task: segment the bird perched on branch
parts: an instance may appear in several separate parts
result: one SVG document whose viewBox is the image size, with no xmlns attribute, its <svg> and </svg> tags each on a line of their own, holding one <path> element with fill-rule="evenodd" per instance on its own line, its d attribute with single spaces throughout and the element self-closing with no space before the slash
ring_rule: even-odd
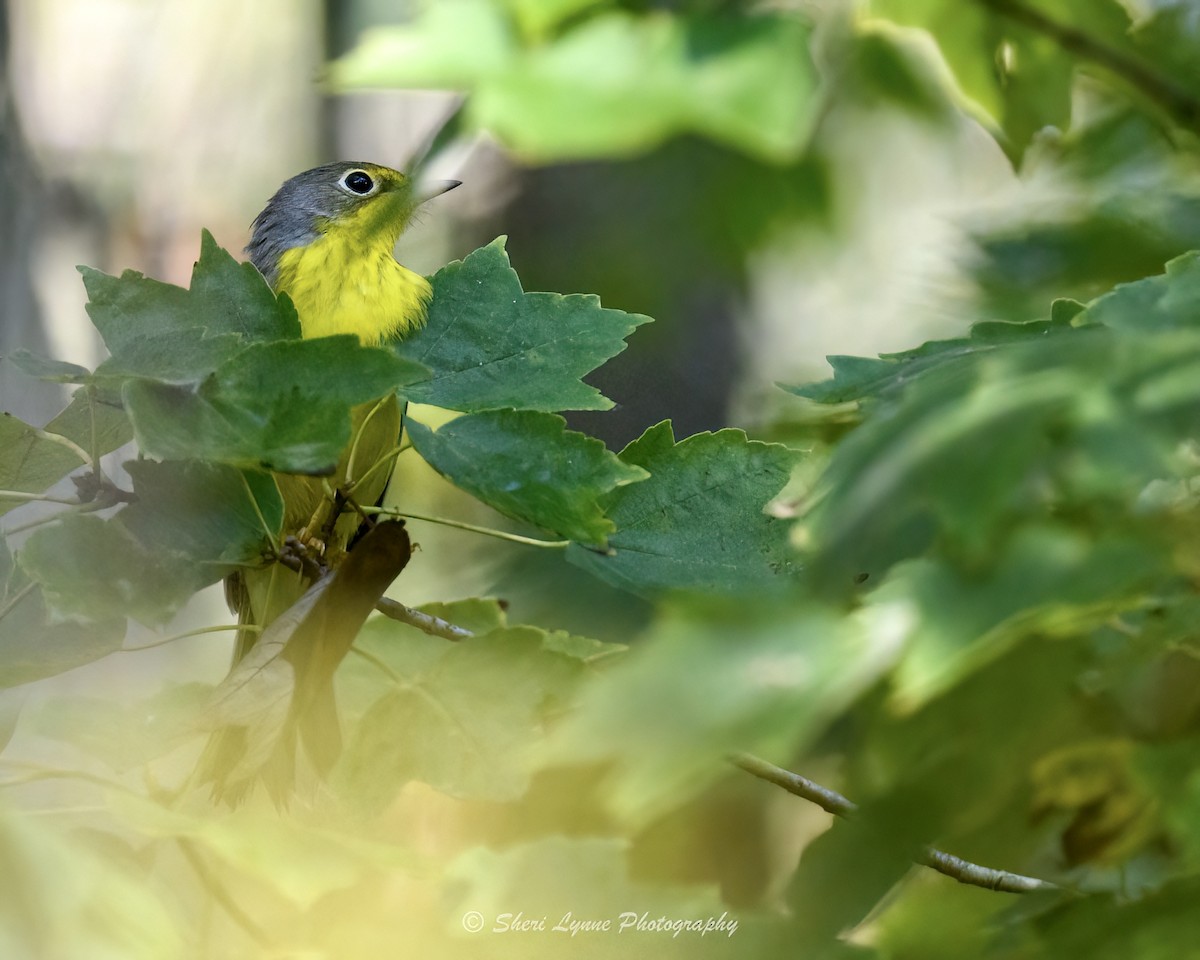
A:
<svg viewBox="0 0 1200 960">
<path fill-rule="evenodd" d="M 276 293 L 286 293 L 295 305 L 304 339 L 351 333 L 369 347 L 408 335 L 423 324 L 432 293 L 428 280 L 398 263 L 392 254 L 396 242 L 420 204 L 459 185 L 459 181 L 439 181 L 420 189 L 404 173 L 377 164 L 345 161 L 319 166 L 286 180 L 254 221 L 247 254 Z M 394 392 L 351 410 L 351 440 L 330 477 L 275 475 L 284 504 L 283 537 L 310 557 L 275 558 L 260 568 L 242 570 L 226 579 L 226 595 L 241 624 L 255 628 L 239 632 L 232 677 L 267 628 L 293 607 L 313 584 L 315 570 L 336 570 L 364 520 L 356 508 L 377 503 L 390 480 L 402 426 L 402 407 Z M 291 717 L 315 769 L 325 773 L 341 749 L 332 682 L 336 661 L 326 666 L 303 696 L 303 715 Z M 219 794 L 246 777 L 247 729 L 219 721 L 201 766 Z M 294 743 L 273 761 L 279 767 L 276 786 L 291 779 Z M 292 649 L 287 660 L 304 663 L 303 653 Z M 345 627 L 356 633 L 361 620 Z M 276 633 L 273 644 L 287 642 Z"/>
</svg>

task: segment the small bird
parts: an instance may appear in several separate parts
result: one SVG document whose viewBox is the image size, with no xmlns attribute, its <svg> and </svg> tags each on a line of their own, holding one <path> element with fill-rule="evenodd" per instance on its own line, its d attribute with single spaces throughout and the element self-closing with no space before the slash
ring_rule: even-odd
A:
<svg viewBox="0 0 1200 960">
<path fill-rule="evenodd" d="M 343 160 L 311 169 L 286 180 L 255 219 L 246 254 L 276 292 L 287 294 L 295 305 L 304 339 L 352 333 L 369 347 L 411 334 L 423 324 L 432 293 L 428 280 L 396 262 L 392 249 L 420 204 L 461 184 L 456 180 L 437 181 L 419 190 L 404 173 L 377 164 Z M 382 495 L 392 474 L 389 458 L 399 441 L 403 413 L 394 394 L 353 410 L 351 441 L 330 478 L 275 475 L 285 506 L 283 534 L 318 544 L 328 565 L 334 566 L 360 524 L 360 517 L 351 509 L 328 525 L 336 506 L 326 493 L 326 487 L 350 496 L 358 505 L 373 505 Z M 247 572 L 227 585 L 227 596 L 241 620 L 264 628 L 303 593 L 304 576 L 278 563 L 261 570 Z M 245 631 L 239 638 L 235 660 L 240 660 L 253 644 L 257 634 Z"/>
<path fill-rule="evenodd" d="M 287 294 L 296 307 L 304 339 L 341 334 L 355 334 L 364 345 L 377 346 L 412 333 L 423 325 L 433 292 L 427 279 L 396 262 L 393 247 L 420 204 L 461 184 L 453 180 L 437 181 L 422 189 L 398 170 L 367 162 L 341 161 L 315 167 L 286 180 L 254 221 L 246 253 L 276 293 Z M 284 505 L 283 538 L 316 559 L 316 566 L 336 570 L 363 522 L 354 506 L 375 505 L 387 488 L 402 427 L 402 407 L 394 393 L 351 410 L 352 438 L 331 476 L 321 478 L 275 474 Z M 312 583 L 312 563 L 283 563 L 277 558 L 260 568 L 241 570 L 226 579 L 226 596 L 240 623 L 256 629 L 240 631 L 234 657 L 235 670 L 265 630 L 300 599 Z M 329 767 L 341 746 L 331 675 L 322 681 L 319 693 L 306 695 L 306 716 L 297 719 L 308 755 L 320 773 Z M 246 731 L 224 729 L 214 734 L 202 764 L 220 792 L 222 783 L 239 764 Z"/>
</svg>

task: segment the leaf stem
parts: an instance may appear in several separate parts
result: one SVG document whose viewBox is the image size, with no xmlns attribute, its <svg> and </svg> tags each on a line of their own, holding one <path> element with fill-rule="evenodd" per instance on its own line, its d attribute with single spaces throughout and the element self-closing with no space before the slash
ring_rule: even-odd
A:
<svg viewBox="0 0 1200 960">
<path fill-rule="evenodd" d="M 394 683 L 398 686 L 406 686 L 405 680 L 380 658 L 356 645 L 352 645 L 350 651 L 370 663 L 382 672 Z"/>
<path fill-rule="evenodd" d="M 549 549 L 564 549 L 570 545 L 571 540 L 550 541 L 527 537 L 494 529 L 445 518 L 395 510 L 390 508 L 374 507 L 361 507 L 362 512 L 366 514 L 384 515 L 429 522 L 512 542 Z"/>
<path fill-rule="evenodd" d="M 11 596 L 6 604 L 0 608 L 0 619 L 2 619 L 10 613 L 35 587 L 36 583 L 32 580 Z"/>
<path fill-rule="evenodd" d="M 378 400 L 359 425 L 352 442 L 346 468 L 345 481 L 347 487 L 352 489 L 354 485 L 361 481 L 355 480 L 355 473 L 356 459 L 360 443 L 369 423 L 393 395 L 389 393 Z M 378 460 L 369 467 L 367 474 L 381 462 Z"/>
<path fill-rule="evenodd" d="M 239 476 L 242 484 L 249 499 L 259 522 L 271 546 L 273 552 L 279 553 L 279 545 L 274 534 L 267 523 L 256 498 L 254 495 L 244 472 L 239 472 Z"/>
<path fill-rule="evenodd" d="M 79 504 L 70 509 L 42 516 L 12 527 L 5 528 L 2 532 L 5 537 L 10 537 L 45 524 L 58 520 L 67 515 L 84 512 L 89 512 L 86 508 L 91 505 Z"/>
<path fill-rule="evenodd" d="M 35 435 L 40 439 L 55 443 L 70 450 L 81 459 L 83 463 L 94 471 L 98 473 L 97 463 L 89 453 L 73 441 L 64 436 L 46 431 L 39 428 L 32 428 Z"/>
<path fill-rule="evenodd" d="M 348 485 L 352 490 L 354 486 L 364 483 L 377 470 L 386 465 L 391 461 L 393 462 L 398 455 L 411 447 L 411 444 L 400 444 L 390 450 L 376 461 L 363 475 Z"/>
<path fill-rule="evenodd" d="M 260 947 L 267 948 L 271 946 L 271 941 L 265 930 L 261 927 L 244 911 L 219 880 L 213 876 L 211 870 L 198 851 L 193 841 L 183 836 L 179 836 L 175 838 L 183 855 L 205 888 L 213 898 L 239 927 Z"/>
<path fill-rule="evenodd" d="M 997 892 L 1020 893 L 1060 889 L 1056 884 L 1040 879 L 1002 871 L 972 863 L 928 846 L 924 851 L 918 862 L 962 883 L 986 888 Z M 755 776 L 819 806 L 827 812 L 839 817 L 848 818 L 858 812 L 857 805 L 838 793 L 804 777 L 749 754 L 739 753 L 728 758 L 732 764 Z"/>
<path fill-rule="evenodd" d="M 90 426 L 90 451 L 93 470 L 98 479 L 102 476 L 100 469 L 101 456 L 99 452 L 99 440 L 96 425 L 96 390 L 94 385 L 90 384 L 86 387 L 87 392 Z"/>
<path fill-rule="evenodd" d="M 115 790 L 132 796 L 136 795 L 130 788 L 118 782 L 99 775 L 80 770 L 70 770 L 48 767 L 36 762 L 3 759 L 3 767 L 25 771 L 19 775 L 6 777 L 0 781 L 0 788 L 4 788 L 55 779 L 76 780 Z"/>
<path fill-rule="evenodd" d="M 255 624 L 229 624 L 203 627 L 166 637 L 147 644 L 129 647 L 123 647 L 117 652 L 138 652 L 163 646 L 178 640 L 209 633 L 231 631 L 245 631 L 255 633 L 261 633 L 263 628 Z"/>
<path fill-rule="evenodd" d="M 25 502 L 44 502 L 75 506 L 81 505 L 81 501 L 76 498 L 69 498 L 57 497 L 39 493 L 33 493 L 11 490 L 0 490 L 0 500 L 15 500 Z"/>
</svg>

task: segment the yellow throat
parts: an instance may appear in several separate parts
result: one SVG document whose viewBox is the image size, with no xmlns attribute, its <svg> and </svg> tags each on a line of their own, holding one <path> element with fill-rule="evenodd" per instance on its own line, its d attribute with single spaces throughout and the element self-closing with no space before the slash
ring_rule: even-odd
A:
<svg viewBox="0 0 1200 960">
<path fill-rule="evenodd" d="M 303 338 L 353 333 L 368 347 L 411 333 L 423 323 L 432 292 L 427 280 L 395 261 L 392 250 L 415 210 L 424 201 L 458 185 L 457 181 L 432 182 L 418 189 L 409 177 L 397 170 L 371 163 L 339 161 L 308 170 L 285 182 L 255 219 L 247 254 L 277 292 L 288 294 L 298 310 Z"/>
<path fill-rule="evenodd" d="M 433 293 L 427 279 L 399 264 L 391 254 L 402 225 L 398 223 L 394 230 L 372 230 L 360 222 L 368 211 L 364 210 L 325 225 L 325 232 L 307 246 L 286 250 L 279 258 L 275 291 L 289 294 L 298 312 L 304 339 L 345 333 L 357 335 L 363 344 L 372 347 L 392 338 L 405 336 L 422 325 Z"/>
</svg>

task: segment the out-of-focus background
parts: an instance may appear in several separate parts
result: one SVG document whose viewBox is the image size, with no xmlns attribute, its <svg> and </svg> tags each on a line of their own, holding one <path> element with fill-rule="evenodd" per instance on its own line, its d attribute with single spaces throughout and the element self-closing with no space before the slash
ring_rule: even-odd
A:
<svg viewBox="0 0 1200 960">
<path fill-rule="evenodd" d="M 363 159 L 463 180 L 462 187 L 430 203 L 400 240 L 396 257 L 426 274 L 506 233 L 508 255 L 527 290 L 598 294 L 606 306 L 654 317 L 591 381 L 618 404 L 612 412 L 568 415 L 569 423 L 618 449 L 667 417 L 678 437 L 734 425 L 757 437 L 820 447 L 837 435 L 832 419 L 811 430 L 804 404 L 776 386 L 826 378 L 828 354 L 874 355 L 965 333 L 974 321 L 1044 318 L 1056 296 L 1086 301 L 1200 244 L 1199 81 L 1200 20 L 1187 0 L 522 0 L 258 0 L 0 0 L 0 357 L 20 348 L 94 368 L 104 349 L 87 318 L 78 264 L 186 285 L 204 227 L 229 251 L 241 251 L 252 219 L 285 178 L 328 159 Z M 509 619 L 636 645 L 653 609 L 543 552 L 412 521 L 422 551 L 391 592 L 409 605 L 484 595 L 506 600 Z M 723 784 L 634 839 L 631 861 L 647 877 L 719 885 L 724 904 L 773 908 L 802 846 L 827 824 L 741 784 Z M 158 693 L 166 682 L 216 683 L 228 670 L 231 633 L 205 633 L 130 656 L 119 653 L 52 679 L 0 692 L 0 733 L 17 729 L 4 759 L 50 766 L 60 745 L 11 720 L 18 706 L 69 694 L 124 704 Z M 507 522 L 403 455 L 394 480 L 408 509 L 500 528 Z M 0 409 L 41 425 L 65 405 L 67 392 L 0 361 Z M 417 848 L 439 834 L 434 790 L 414 782 L 394 811 L 396 832 Z M 133 625 L 130 647 L 231 619 L 219 588 L 210 588 L 158 632 Z M 839 738 L 856 735 L 853 716 L 835 727 L 808 772 L 837 776 Z M 335 891 L 320 903 L 338 937 L 354 932 L 336 920 L 371 911 Z M 74 803 L 74 795 L 37 781 L 28 806 Z M 44 504 L 5 514 L 14 547 Z M 289 864 L 282 861 L 255 906 L 270 911 L 275 882 L 291 894 Z M 568 807 L 585 792 L 569 779 L 538 786 Z M 379 896 L 422 912 L 420 881 Z M 1003 840 L 989 834 L 980 850 L 998 857 Z M 942 929 L 933 907 L 912 924 Z M 128 449 L 104 461 L 115 478 Z M 263 863 L 239 848 L 249 876 Z M 945 949 L 971 954 L 969 936 Z"/>
</svg>

